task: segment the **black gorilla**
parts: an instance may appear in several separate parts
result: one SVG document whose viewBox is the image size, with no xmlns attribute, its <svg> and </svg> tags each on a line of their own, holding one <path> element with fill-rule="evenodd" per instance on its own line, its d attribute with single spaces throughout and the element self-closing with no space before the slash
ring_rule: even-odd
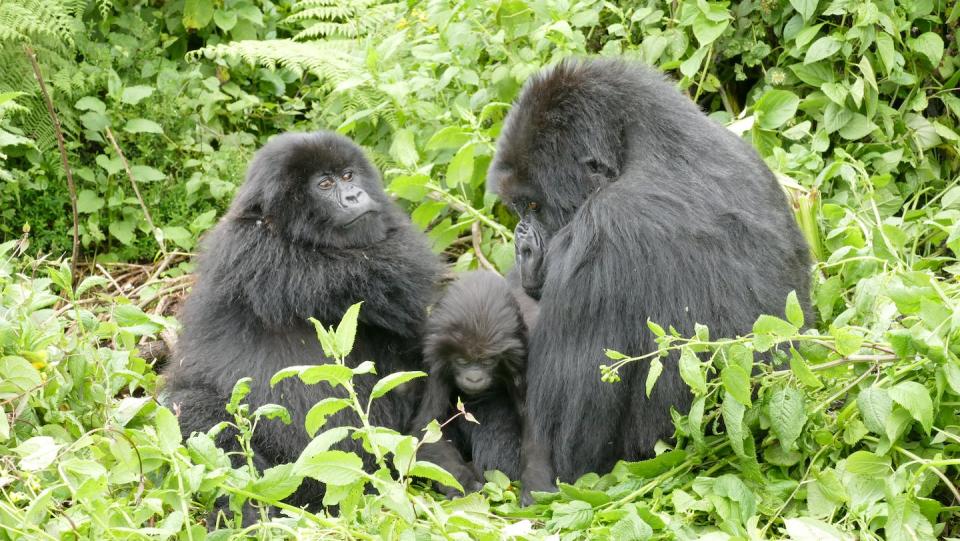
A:
<svg viewBox="0 0 960 541">
<path fill-rule="evenodd" d="M 329 132 L 281 134 L 258 151 L 227 215 L 205 239 L 198 267 L 199 278 L 180 315 L 183 326 L 175 359 L 167 369 L 169 400 L 178 406 L 184 436 L 231 419 L 223 408 L 237 379 L 248 376 L 254 379 L 248 400 L 252 408 L 269 402 L 287 406 L 293 421 L 289 426 L 273 420 L 260 420 L 253 437 L 255 463 L 260 469 L 295 460 L 310 440 L 304 428 L 305 414 L 317 402 L 332 395 L 346 396 L 325 383 L 307 386 L 292 378 L 270 388 L 271 375 L 286 366 L 326 362 L 309 317 L 314 317 L 327 326 L 336 324 L 350 305 L 363 300 L 354 348 L 347 362 L 353 367 L 366 359 L 375 361 L 380 377 L 396 371 L 421 369 L 420 338 L 426 313 L 441 266 L 422 235 L 384 193 L 378 173 L 354 142 Z M 396 391 L 374 402 L 371 420 L 374 424 L 399 430 L 407 428 L 418 402 L 414 392 Z M 323 494 L 322 485 L 308 480 L 289 500 L 296 505 L 319 504 Z M 229 452 L 238 450 L 235 431 L 227 430 L 219 434 L 218 445 Z M 379 376 L 359 376 L 355 382 L 363 401 Z M 330 417 L 332 426 L 358 423 L 348 408 Z M 360 452 L 358 441 L 346 440 L 340 447 Z"/>
<path fill-rule="evenodd" d="M 497 469 L 514 479 L 520 474 L 520 437 L 525 385 L 524 378 L 527 350 L 527 331 L 536 317 L 536 302 L 497 274 L 485 271 L 474 271 L 462 275 L 449 287 L 428 318 L 424 341 L 424 359 L 429 372 L 426 391 L 412 425 L 417 432 L 433 419 L 444 422 L 455 413 L 455 404 L 458 396 L 463 400 L 466 411 L 474 415 L 479 425 L 459 417 L 444 428 L 445 440 L 425 446 L 420 453 L 421 458 L 438 464 L 454 475 L 467 491 L 478 490 L 482 485 L 482 472 Z M 443 486 L 444 493 L 451 497 L 455 491 Z"/>
<path fill-rule="evenodd" d="M 673 362 L 668 362 L 649 400 L 643 392 L 648 363 L 629 364 L 618 384 L 601 383 L 599 365 L 605 363 L 604 347 L 635 355 L 653 351 L 655 343 L 645 324 L 648 319 L 692 335 L 695 321 L 708 325 L 715 337 L 749 333 L 758 314 L 783 314 L 786 297 L 792 289 L 806 302 L 809 295 L 809 251 L 775 177 L 749 145 L 707 117 L 660 74 L 636 64 L 613 60 L 565 61 L 529 81 L 505 122 L 488 180 L 521 218 L 515 239 L 523 287 L 540 301 L 540 320 L 531 335 L 528 368 L 527 412 L 522 477 L 525 490 L 550 490 L 556 477 L 569 482 L 588 471 L 607 472 L 617 460 L 650 457 L 656 441 L 673 435 L 670 406 L 686 412 L 692 399 Z"/>
</svg>

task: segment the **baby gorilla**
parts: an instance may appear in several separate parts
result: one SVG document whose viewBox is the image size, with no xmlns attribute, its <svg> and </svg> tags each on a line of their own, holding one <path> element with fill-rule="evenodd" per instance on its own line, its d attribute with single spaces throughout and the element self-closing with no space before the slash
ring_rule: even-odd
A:
<svg viewBox="0 0 960 541">
<path fill-rule="evenodd" d="M 429 374 L 426 392 L 414 421 L 414 429 L 418 431 L 435 418 L 442 422 L 455 414 L 456 398 L 460 395 L 467 411 L 477 419 L 479 425 L 460 418 L 444 427 L 444 440 L 425 446 L 419 456 L 441 466 L 455 476 L 467 492 L 481 489 L 483 471 L 497 469 L 514 479 L 520 472 L 520 437 L 525 385 L 524 380 L 527 332 L 536 317 L 536 302 L 493 272 L 477 271 L 464 274 L 451 285 L 429 316 L 424 343 L 424 358 Z M 455 490 L 443 486 L 442 491 L 448 496 L 455 495 Z"/>
</svg>

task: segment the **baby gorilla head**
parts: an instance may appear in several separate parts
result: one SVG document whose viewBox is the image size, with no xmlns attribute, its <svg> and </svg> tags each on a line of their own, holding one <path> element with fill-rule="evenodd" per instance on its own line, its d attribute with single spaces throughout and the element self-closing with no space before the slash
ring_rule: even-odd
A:
<svg viewBox="0 0 960 541">
<path fill-rule="evenodd" d="M 348 139 L 332 132 L 288 133 L 276 137 L 256 153 L 232 211 L 242 219 L 256 220 L 294 242 L 316 246 L 337 248 L 367 246 L 385 239 L 388 227 L 390 203 L 383 191 L 379 175 L 358 146 Z"/>
<path fill-rule="evenodd" d="M 502 277 L 490 272 L 477 271 L 464 274 L 448 288 L 443 298 L 433 309 L 429 317 L 424 349 L 425 359 L 431 374 L 443 373 L 454 386 L 469 397 L 504 388 L 521 388 L 526 354 L 526 329 L 519 305 L 509 285 Z"/>
</svg>

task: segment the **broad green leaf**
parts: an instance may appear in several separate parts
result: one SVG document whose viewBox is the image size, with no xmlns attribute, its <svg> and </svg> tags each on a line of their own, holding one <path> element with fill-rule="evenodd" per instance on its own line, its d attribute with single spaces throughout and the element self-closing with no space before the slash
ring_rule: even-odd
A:
<svg viewBox="0 0 960 541">
<path fill-rule="evenodd" d="M 347 358 L 353 349 L 358 321 L 362 301 L 349 307 L 342 317 L 336 331 L 336 341 L 339 358 Z"/>
<path fill-rule="evenodd" d="M 650 525 L 645 522 L 636 512 L 633 508 L 628 507 L 626 515 L 611 526 L 610 531 L 611 538 L 620 541 L 644 541 L 651 538 L 654 533 Z"/>
<path fill-rule="evenodd" d="M 311 385 L 323 381 L 335 386 L 342 385 L 353 377 L 353 371 L 347 366 L 336 364 L 322 364 L 320 365 L 298 366 L 287 367 L 279 371 L 271 378 L 270 383 L 272 387 L 282 380 L 292 376 L 297 376 L 306 384 Z"/>
<path fill-rule="evenodd" d="M 298 460 L 293 471 L 294 475 L 312 478 L 324 483 L 338 485 L 348 485 L 366 477 L 363 467 L 363 463 L 360 457 L 353 453 L 336 450 L 318 452 L 304 461 Z"/>
<path fill-rule="evenodd" d="M 743 405 L 748 407 L 752 404 L 751 397 L 751 388 L 750 375 L 740 366 L 736 364 L 730 364 L 721 370 L 721 380 L 725 390 L 738 402 Z"/>
<path fill-rule="evenodd" d="M 404 175 L 396 177 L 389 185 L 389 191 L 404 199 L 415 202 L 419 202 L 426 198 L 429 191 L 426 185 L 430 179 L 428 176 L 419 174 L 413 175 Z M 436 202 L 436 204 L 441 205 L 441 211 L 444 206 L 443 202 Z"/>
<path fill-rule="evenodd" d="M 884 435 L 886 422 L 892 411 L 893 403 L 886 390 L 875 386 L 871 386 L 860 392 L 857 398 L 857 406 L 861 413 L 862 420 L 868 429 L 875 434 L 880 435 Z"/>
<path fill-rule="evenodd" d="M 665 336 L 666 332 L 661 326 L 654 322 L 648 319 L 647 322 L 647 326 L 652 333 L 657 337 L 661 337 Z"/>
<path fill-rule="evenodd" d="M 668 471 L 684 462 L 687 457 L 687 453 L 682 449 L 675 449 L 666 452 L 653 458 L 636 462 L 622 462 L 621 465 L 633 475 L 640 479 L 651 479 Z"/>
<path fill-rule="evenodd" d="M 753 334 L 770 334 L 782 338 L 788 338 L 797 334 L 798 328 L 788 322 L 776 317 L 768 315 L 761 315 L 756 321 L 753 327 Z"/>
<path fill-rule="evenodd" d="M 426 144 L 426 149 L 431 151 L 449 149 L 459 149 L 470 139 L 470 135 L 459 126 L 447 126 L 436 132 Z"/>
<path fill-rule="evenodd" d="M 645 382 L 645 390 L 647 398 L 650 398 L 653 389 L 663 370 L 663 364 L 659 358 L 653 358 L 650 363 Z"/>
<path fill-rule="evenodd" d="M 803 394 L 799 391 L 789 386 L 776 391 L 769 397 L 767 405 L 767 412 L 771 425 L 771 430 L 786 450 L 794 449 L 796 441 L 799 437 L 807 419 L 807 414 L 805 410 Z"/>
<path fill-rule="evenodd" d="M 424 372 L 418 371 L 410 371 L 406 372 L 401 372 L 393 373 L 379 380 L 372 389 L 370 397 L 373 399 L 379 398 L 398 386 L 417 378 L 424 377 L 428 374 Z"/>
<path fill-rule="evenodd" d="M 884 477 L 892 473 L 890 466 L 890 462 L 888 457 L 882 457 L 868 451 L 857 451 L 850 455 L 846 460 L 846 471 L 856 474 L 871 477 Z"/>
<path fill-rule="evenodd" d="M 841 42 L 832 36 L 825 36 L 815 41 L 808 49 L 804 58 L 803 64 L 810 64 L 829 57 L 838 52 L 842 46 Z"/>
<path fill-rule="evenodd" d="M 721 21 L 716 21 L 712 20 L 702 13 L 698 13 L 693 22 L 693 32 L 701 47 L 708 45 L 713 42 L 722 35 L 724 31 L 729 25 L 729 20 L 725 19 Z"/>
<path fill-rule="evenodd" d="M 152 167 L 144 165 L 132 165 L 131 169 L 134 179 L 138 182 L 150 182 L 163 180 L 167 177 L 162 172 Z"/>
<path fill-rule="evenodd" d="M 804 323 L 804 315 L 803 310 L 797 296 L 796 291 L 791 291 L 788 295 L 786 304 L 785 313 L 788 321 L 797 328 L 803 327 Z"/>
<path fill-rule="evenodd" d="M 78 212 L 88 214 L 97 212 L 104 207 L 105 201 L 93 190 L 79 190 L 77 204 Z"/>
<path fill-rule="evenodd" d="M 475 146 L 472 143 L 461 148 L 452 159 L 447 169 L 445 178 L 447 186 L 451 188 L 463 185 L 465 186 L 470 184 L 470 180 L 473 174 Z"/>
<path fill-rule="evenodd" d="M 859 140 L 873 132 L 877 127 L 874 123 L 868 120 L 867 117 L 859 113 L 853 113 L 850 118 L 838 132 L 844 139 L 851 140 Z"/>
<path fill-rule="evenodd" d="M 238 19 L 237 12 L 230 10 L 225 10 L 221 9 L 215 11 L 213 18 L 214 22 L 217 26 L 219 28 L 225 31 L 229 31 L 236 26 Z"/>
<path fill-rule="evenodd" d="M 350 435 L 350 427 L 341 426 L 332 428 L 321 433 L 312 439 L 301 453 L 297 460 L 297 464 L 308 460 L 316 454 L 327 451 L 332 447 L 346 438 Z"/>
<path fill-rule="evenodd" d="M 124 88 L 121 95 L 121 102 L 128 104 L 134 105 L 145 99 L 153 94 L 154 88 L 150 86 L 141 85 L 137 85 Z"/>
<path fill-rule="evenodd" d="M 19 468 L 29 472 L 42 470 L 48 467 L 56 460 L 59 450 L 63 446 L 51 437 L 47 436 L 36 436 L 26 440 L 13 450 L 20 456 Z"/>
<path fill-rule="evenodd" d="M 256 408 L 251 415 L 253 417 L 262 417 L 268 419 L 277 419 L 286 424 L 291 424 L 291 417 L 289 412 L 286 407 L 278 404 L 265 404 Z"/>
<path fill-rule="evenodd" d="M 934 530 L 927 518 L 923 515 L 919 506 L 908 494 L 900 494 L 890 499 L 887 503 L 887 518 L 884 528 L 884 537 L 886 541 L 905 541 L 934 540 Z"/>
<path fill-rule="evenodd" d="M 925 432 L 929 433 L 933 423 L 933 404 L 928 390 L 920 383 L 913 381 L 903 381 L 888 389 L 888 394 L 892 400 L 907 410 L 915 420 L 921 424 Z"/>
<path fill-rule="evenodd" d="M 389 151 L 391 157 L 399 163 L 409 168 L 415 167 L 419 159 L 419 155 L 415 147 L 414 136 L 410 130 L 405 128 L 399 130 L 394 134 L 394 138 Z"/>
<path fill-rule="evenodd" d="M 744 438 L 750 433 L 748 428 L 744 425 L 743 421 L 745 410 L 744 406 L 729 393 L 725 393 L 721 408 L 721 413 L 723 417 L 724 427 L 731 445 L 736 455 L 742 458 L 753 458 L 748 456 L 745 450 L 744 443 Z"/>
<path fill-rule="evenodd" d="M 123 130 L 130 133 L 148 133 L 163 134 L 163 129 L 159 124 L 151 120 L 140 118 L 136 118 L 128 121 L 124 126 Z"/>
<path fill-rule="evenodd" d="M 800 517 L 798 518 L 785 518 L 784 522 L 788 536 L 791 541 L 853 541 L 854 537 L 843 533 L 833 526 L 814 518 L 808 517 Z"/>
<path fill-rule="evenodd" d="M 908 41 L 909 47 L 914 51 L 923 55 L 934 68 L 938 67 L 944 51 L 944 42 L 942 37 L 934 32 L 926 32 L 915 38 Z"/>
<path fill-rule="evenodd" d="M 688 349 L 683 349 L 680 356 L 679 363 L 679 370 L 681 377 L 694 392 L 699 395 L 705 394 L 707 389 L 704 375 L 701 369 L 702 364 L 693 352 Z"/>
<path fill-rule="evenodd" d="M 251 485 L 248 490 L 269 500 L 280 501 L 293 493 L 301 484 L 303 477 L 295 474 L 295 464 L 283 464 L 269 468 L 263 472 L 263 476 Z"/>
<path fill-rule="evenodd" d="M 816 11 L 818 0 L 790 0 L 790 3 L 801 16 L 804 21 L 809 21 Z"/>
<path fill-rule="evenodd" d="M 213 17 L 214 13 L 214 9 L 213 0 L 185 0 L 182 21 L 185 27 L 189 29 L 201 29 L 207 26 Z"/>
<path fill-rule="evenodd" d="M 464 492 L 462 485 L 457 481 L 455 477 L 439 466 L 430 462 L 424 461 L 416 461 L 409 471 L 407 475 L 428 479 L 439 483 L 445 486 L 452 487 Z"/>
<path fill-rule="evenodd" d="M 177 418 L 170 410 L 165 407 L 157 407 L 155 415 L 155 422 L 160 449 L 165 453 L 172 453 L 179 447 L 182 441 L 182 436 Z"/>
<path fill-rule="evenodd" d="M 551 519 L 547 521 L 548 528 L 552 528 L 570 530 L 580 530 L 585 528 L 590 525 L 594 515 L 593 507 L 588 503 L 578 500 L 574 500 L 567 503 L 559 503 L 555 504 L 551 507 L 553 512 Z"/>
<path fill-rule="evenodd" d="M 88 110 L 103 114 L 106 114 L 106 106 L 102 100 L 92 96 L 87 96 L 82 98 L 75 103 L 75 108 L 79 110 Z"/>
<path fill-rule="evenodd" d="M 789 363 L 792 372 L 803 385 L 815 389 L 821 388 L 823 384 L 816 375 L 809 367 L 797 350 L 791 347 L 790 349 L 791 357 Z"/>
</svg>

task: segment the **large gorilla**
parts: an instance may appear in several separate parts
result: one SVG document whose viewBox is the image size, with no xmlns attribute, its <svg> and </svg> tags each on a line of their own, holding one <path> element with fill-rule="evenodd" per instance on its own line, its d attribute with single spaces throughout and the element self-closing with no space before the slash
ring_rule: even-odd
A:
<svg viewBox="0 0 960 541">
<path fill-rule="evenodd" d="M 640 65 L 614 60 L 565 61 L 528 81 L 506 120 L 489 174 L 489 183 L 521 218 L 515 238 L 522 284 L 529 294 L 540 299 L 540 318 L 530 337 L 522 480 L 528 502 L 530 490 L 550 490 L 556 477 L 568 482 L 589 471 L 608 471 L 616 460 L 650 457 L 656 441 L 674 434 L 669 408 L 688 410 L 691 398 L 674 362 L 668 362 L 649 400 L 643 392 L 648 363 L 629 364 L 618 384 L 601 383 L 598 366 L 604 362 L 604 347 L 635 355 L 652 351 L 656 345 L 645 323 L 648 319 L 692 335 L 695 321 L 708 325 L 715 337 L 748 333 L 758 314 L 783 314 L 787 294 L 793 289 L 805 301 L 809 294 L 809 252 L 776 179 L 750 146 L 707 117 L 663 76 Z"/>
<path fill-rule="evenodd" d="M 330 132 L 285 134 L 275 138 L 255 154 L 246 179 L 226 216 L 205 239 L 198 267 L 199 277 L 179 316 L 183 326 L 175 359 L 167 369 L 169 400 L 179 408 L 179 420 L 185 436 L 231 419 L 224 407 L 238 378 L 253 377 L 249 403 L 254 408 L 267 402 L 285 405 L 293 418 L 289 427 L 278 421 L 261 420 L 253 435 L 254 462 L 260 469 L 295 460 L 310 440 L 304 426 L 305 414 L 317 401 L 340 393 L 324 383 L 308 386 L 289 378 L 271 389 L 270 376 L 288 365 L 327 363 L 309 318 L 314 317 L 327 326 L 336 324 L 350 305 L 363 300 L 355 345 L 347 363 L 354 366 L 365 360 L 375 360 L 380 375 L 421 368 L 420 335 L 441 265 L 422 236 L 384 193 L 378 173 L 353 142 Z M 396 391 L 374 402 L 371 420 L 375 425 L 405 430 L 416 410 L 416 393 Z M 323 493 L 320 483 L 307 481 L 289 500 L 296 505 L 319 503 Z M 220 432 L 217 444 L 228 452 L 239 450 L 234 429 Z M 364 401 L 378 376 L 361 376 L 355 382 Z M 334 425 L 356 424 L 355 416 L 345 409 L 328 420 Z M 340 447 L 360 452 L 360 442 L 347 439 Z M 236 466 L 243 457 L 233 456 Z"/>
</svg>

